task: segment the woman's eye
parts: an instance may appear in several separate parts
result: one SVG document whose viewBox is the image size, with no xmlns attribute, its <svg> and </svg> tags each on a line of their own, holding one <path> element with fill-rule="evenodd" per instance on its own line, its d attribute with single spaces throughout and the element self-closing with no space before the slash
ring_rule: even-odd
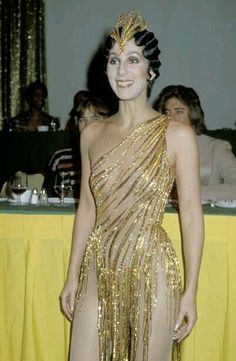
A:
<svg viewBox="0 0 236 361">
<path fill-rule="evenodd" d="M 100 116 L 98 115 L 94 115 L 89 118 L 92 120 L 99 120 L 100 118 Z"/>
<path fill-rule="evenodd" d="M 119 59 L 115 57 L 113 57 L 109 59 L 109 63 L 113 65 L 116 64 L 120 63 L 119 62 Z"/>
<path fill-rule="evenodd" d="M 136 57 L 131 57 L 130 56 L 129 61 L 130 64 L 134 64 L 139 63 L 139 59 Z"/>
</svg>

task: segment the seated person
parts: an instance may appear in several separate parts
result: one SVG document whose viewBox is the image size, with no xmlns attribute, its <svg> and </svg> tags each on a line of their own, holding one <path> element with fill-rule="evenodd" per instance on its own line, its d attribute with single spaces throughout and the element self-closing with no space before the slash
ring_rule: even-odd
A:
<svg viewBox="0 0 236 361">
<path fill-rule="evenodd" d="M 98 121 L 109 116 L 109 111 L 106 105 L 99 99 L 92 96 L 89 92 L 81 91 L 80 97 L 77 104 L 77 108 L 75 105 L 70 113 L 70 117 L 64 129 L 70 132 L 71 142 L 71 147 L 59 150 L 55 152 L 49 162 L 47 169 L 43 186 L 46 189 L 49 196 L 57 196 L 54 190 L 55 173 L 59 171 L 63 171 L 66 173 L 70 173 L 70 177 L 73 195 L 74 199 L 79 197 L 81 170 L 81 163 L 79 147 L 79 134 L 91 121 Z M 84 93 L 82 97 L 82 92 Z"/>
<path fill-rule="evenodd" d="M 79 90 L 74 96 L 73 102 L 73 106 L 69 114 L 70 118 L 68 120 L 66 124 L 65 130 L 67 130 L 72 133 L 76 133 L 79 129 L 78 124 L 78 108 L 82 100 L 83 101 L 85 99 L 89 99 L 90 97 L 90 92 L 86 90 Z"/>
<path fill-rule="evenodd" d="M 36 81 L 27 86 L 25 93 L 25 98 L 28 103 L 29 109 L 25 112 L 20 113 L 11 119 L 12 127 L 13 125 L 13 130 L 20 131 L 36 131 L 39 125 L 46 125 L 50 126 L 50 123 L 53 117 L 42 110 L 45 104 L 45 100 L 47 97 L 47 89 L 44 83 Z"/>
<path fill-rule="evenodd" d="M 159 95 L 154 105 L 155 109 L 164 114 L 168 115 L 177 121 L 186 123 L 192 126 L 197 136 L 196 138 L 199 146 L 200 164 L 201 190 L 202 200 L 227 200 L 236 199 L 236 159 L 232 151 L 231 145 L 226 141 L 213 138 L 203 134 L 206 129 L 204 118 L 204 114 L 199 97 L 195 91 L 191 88 L 180 85 L 171 85 L 164 88 Z"/>
<path fill-rule="evenodd" d="M 65 129 L 73 134 L 79 131 L 80 132 L 92 121 L 97 120 L 108 117 L 110 113 L 109 112 L 108 107 L 104 104 L 102 100 L 98 98 L 91 95 L 89 91 L 82 90 L 76 93 L 74 97 L 74 102 L 73 107 L 69 114 L 70 117 L 66 124 Z"/>
</svg>

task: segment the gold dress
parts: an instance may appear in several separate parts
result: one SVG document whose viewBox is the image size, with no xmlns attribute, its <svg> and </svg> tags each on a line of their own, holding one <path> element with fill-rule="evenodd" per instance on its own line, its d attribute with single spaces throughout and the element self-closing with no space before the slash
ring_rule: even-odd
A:
<svg viewBox="0 0 236 361">
<path fill-rule="evenodd" d="M 119 144 L 99 158 L 92 169 L 90 183 L 96 206 L 96 221 L 94 229 L 87 242 L 81 269 L 77 302 L 72 331 L 70 361 L 160 361 L 179 360 L 179 353 L 176 346 L 172 347 L 173 328 L 178 310 L 181 285 L 178 261 L 170 240 L 161 225 L 165 207 L 174 179 L 174 175 L 170 167 L 166 150 L 166 131 L 168 124 L 168 118 L 160 115 L 141 124 Z"/>
</svg>

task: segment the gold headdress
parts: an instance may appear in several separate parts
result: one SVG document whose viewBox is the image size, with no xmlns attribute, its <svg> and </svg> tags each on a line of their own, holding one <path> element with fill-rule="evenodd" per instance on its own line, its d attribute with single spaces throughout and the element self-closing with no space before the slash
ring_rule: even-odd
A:
<svg viewBox="0 0 236 361">
<path fill-rule="evenodd" d="M 118 44 L 121 51 L 123 50 L 123 48 L 130 39 L 133 38 L 134 34 L 141 31 L 145 30 L 147 28 L 147 24 L 145 20 L 139 11 L 132 11 L 130 12 L 122 13 L 119 18 L 117 23 L 114 28 L 110 34 L 110 35 Z"/>
</svg>

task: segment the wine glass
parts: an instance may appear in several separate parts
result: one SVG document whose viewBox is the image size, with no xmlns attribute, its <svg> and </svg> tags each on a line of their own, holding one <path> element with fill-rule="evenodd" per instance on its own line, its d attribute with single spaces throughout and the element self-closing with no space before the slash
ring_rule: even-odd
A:
<svg viewBox="0 0 236 361">
<path fill-rule="evenodd" d="M 53 132 L 54 131 L 58 130 L 60 126 L 60 122 L 58 117 L 53 117 L 51 120 L 50 124 L 50 128 Z"/>
<path fill-rule="evenodd" d="M 16 194 L 17 199 L 16 200 L 16 204 L 19 205 L 21 204 L 21 196 L 27 189 L 28 183 L 27 174 L 19 171 L 20 172 L 17 172 L 12 180 L 11 185 L 11 189 L 14 194 Z"/>
<path fill-rule="evenodd" d="M 70 175 L 69 173 L 61 172 L 57 172 L 55 177 L 54 188 L 55 192 L 59 195 L 60 199 L 60 206 L 64 206 L 64 199 L 67 195 L 71 187 L 70 179 Z"/>
</svg>

